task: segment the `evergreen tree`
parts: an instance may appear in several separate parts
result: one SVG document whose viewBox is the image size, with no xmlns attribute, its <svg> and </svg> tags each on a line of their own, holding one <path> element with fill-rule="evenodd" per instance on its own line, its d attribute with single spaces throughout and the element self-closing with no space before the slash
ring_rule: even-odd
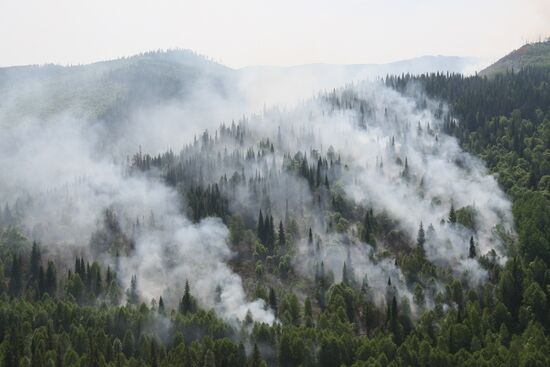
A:
<svg viewBox="0 0 550 367">
<path fill-rule="evenodd" d="M 422 222 L 420 222 L 417 238 L 417 246 L 421 248 L 423 248 L 423 246 L 425 242 L 425 233 Z"/>
<path fill-rule="evenodd" d="M 371 228 L 370 220 L 369 216 L 369 212 L 367 211 L 365 214 L 363 224 L 362 240 L 367 243 L 370 241 L 371 233 L 370 234 Z"/>
<path fill-rule="evenodd" d="M 348 272 L 346 265 L 346 262 L 343 263 L 342 276 L 342 284 L 347 285 L 349 285 Z"/>
<path fill-rule="evenodd" d="M 402 177 L 406 180 L 410 179 L 409 178 L 410 173 L 409 172 L 408 160 L 409 159 L 405 158 L 405 163 L 404 168 L 402 172 Z"/>
<path fill-rule="evenodd" d="M 278 236 L 279 240 L 279 245 L 280 247 L 284 247 L 286 244 L 286 237 L 285 232 L 282 221 L 280 221 L 279 226 L 279 232 Z"/>
<path fill-rule="evenodd" d="M 45 291 L 46 293 L 46 274 L 42 265 L 41 264 L 39 268 L 38 283 L 38 291 L 37 298 L 43 294 Z"/>
<path fill-rule="evenodd" d="M 21 358 L 21 349 L 19 337 L 16 325 L 12 325 L 8 337 L 6 337 L 7 341 L 6 349 L 4 353 L 4 357 L 3 364 L 4 367 L 19 367 Z"/>
<path fill-rule="evenodd" d="M 262 367 L 262 359 L 257 345 L 255 342 L 254 346 L 253 351 L 250 358 L 249 363 L 249 367 Z"/>
<path fill-rule="evenodd" d="M 39 247 L 36 241 L 33 241 L 30 260 L 30 265 L 31 277 L 33 280 L 37 280 L 40 268 L 41 258 L 40 248 Z"/>
<path fill-rule="evenodd" d="M 265 228 L 263 215 L 261 209 L 259 213 L 259 214 L 257 230 L 257 235 L 261 243 L 262 242 L 265 246 Z"/>
<path fill-rule="evenodd" d="M 451 203 L 451 207 L 449 212 L 449 216 L 448 219 L 451 224 L 455 224 L 457 222 L 457 218 L 454 206 L 454 203 Z"/>
<path fill-rule="evenodd" d="M 196 302 L 192 295 L 191 296 L 189 283 L 187 280 L 185 286 L 184 294 L 180 302 L 179 309 L 180 313 L 185 314 L 194 313 L 196 309 Z"/>
<path fill-rule="evenodd" d="M 57 278 L 56 269 L 54 264 L 53 261 L 48 261 L 47 270 L 46 269 L 45 280 L 45 292 L 52 296 L 52 297 L 56 295 L 57 287 Z"/>
<path fill-rule="evenodd" d="M 475 258 L 476 256 L 476 248 L 473 236 L 471 236 L 469 246 L 469 258 Z"/>
<path fill-rule="evenodd" d="M 272 287 L 270 287 L 269 292 L 269 297 L 268 295 L 270 308 L 274 311 L 275 315 L 277 315 L 278 310 L 278 306 L 277 297 L 275 291 Z"/>
<path fill-rule="evenodd" d="M 400 332 L 399 328 L 398 311 L 397 301 L 395 296 L 393 296 L 390 307 L 389 324 L 389 329 L 390 331 L 393 335 L 396 342 L 398 345 L 400 342 Z"/>
<path fill-rule="evenodd" d="M 314 326 L 313 319 L 313 312 L 310 298 L 308 297 L 307 296 L 304 302 L 304 319 L 306 326 L 307 327 L 311 328 Z"/>
<path fill-rule="evenodd" d="M 135 339 L 132 330 L 126 330 L 123 340 L 122 345 L 122 350 L 126 357 L 131 357 L 134 355 L 135 349 Z"/>
<path fill-rule="evenodd" d="M 23 271 L 21 261 L 19 257 L 14 254 L 12 257 L 12 263 L 10 277 L 9 290 L 10 296 L 15 297 L 19 296 L 21 292 L 22 288 L 22 283 Z"/>
<path fill-rule="evenodd" d="M 137 281 L 137 277 L 138 276 L 134 275 L 131 278 L 131 283 L 130 288 L 127 292 L 128 303 L 132 305 L 138 305 L 139 301 L 139 294 Z"/>
<path fill-rule="evenodd" d="M 165 315 L 165 307 L 164 302 L 162 296 L 159 298 L 158 307 L 158 313 L 162 315 Z"/>
</svg>

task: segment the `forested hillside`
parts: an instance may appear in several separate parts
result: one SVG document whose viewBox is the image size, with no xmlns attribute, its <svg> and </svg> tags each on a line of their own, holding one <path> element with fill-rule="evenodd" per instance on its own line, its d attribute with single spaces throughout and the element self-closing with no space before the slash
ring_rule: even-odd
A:
<svg viewBox="0 0 550 367">
<path fill-rule="evenodd" d="M 326 92 L 290 110 L 274 108 L 217 126 L 162 152 L 148 152 L 136 147 L 135 152 L 116 164 L 95 157 L 88 176 L 17 198 L 5 197 L 0 212 L 0 340 L 0 357 L 4 366 L 327 366 L 545 366 L 550 364 L 550 304 L 550 70 L 531 68 L 490 78 L 435 74 L 386 78 L 384 83 L 364 83 Z M 67 135 L 86 150 L 86 140 Z"/>
<path fill-rule="evenodd" d="M 498 61 L 481 71 L 480 70 L 480 75 L 487 76 L 495 75 L 500 73 L 513 72 L 517 72 L 525 68 L 532 67 L 544 68 L 550 67 L 550 38 L 543 41 L 523 44 L 523 46 L 500 59 Z"/>
</svg>

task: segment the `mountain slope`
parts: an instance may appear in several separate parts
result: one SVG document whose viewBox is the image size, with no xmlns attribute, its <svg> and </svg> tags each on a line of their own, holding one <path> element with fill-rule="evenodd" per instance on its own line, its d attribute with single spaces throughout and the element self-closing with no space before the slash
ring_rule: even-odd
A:
<svg viewBox="0 0 550 367">
<path fill-rule="evenodd" d="M 59 112 L 69 110 L 73 114 L 84 117 L 112 120 L 123 117 L 133 109 L 171 100 L 183 100 L 196 88 L 207 87 L 224 96 L 229 90 L 227 83 L 232 70 L 186 50 L 174 50 L 163 52 L 150 52 L 130 57 L 84 65 L 66 67 L 57 65 L 31 66 L 0 68 L 0 110 L 9 116 L 30 115 L 44 118 Z"/>
<path fill-rule="evenodd" d="M 309 97 L 321 89 L 333 89 L 349 82 L 393 74 L 410 73 L 415 74 L 438 71 L 461 72 L 474 63 L 475 59 L 458 57 L 428 56 L 386 64 L 372 65 L 366 64 L 344 65 L 314 64 L 286 67 L 272 67 L 262 66 L 239 69 L 232 69 L 209 60 L 188 50 L 173 50 L 146 53 L 130 57 L 77 66 L 37 65 L 0 68 L 0 123 L 4 120 L 12 121 L 24 116 L 47 118 L 60 113 L 69 111 L 71 115 L 96 120 L 117 121 L 128 119 L 136 109 L 171 102 L 188 101 L 194 93 L 201 95 L 201 100 L 221 99 L 238 106 L 240 112 L 255 111 L 266 105 L 293 103 Z"/>
<path fill-rule="evenodd" d="M 550 67 L 550 40 L 547 41 L 527 44 L 503 57 L 495 63 L 486 68 L 480 72 L 480 75 L 484 75 L 489 76 L 508 71 L 512 71 L 516 72 L 525 67 Z"/>
<path fill-rule="evenodd" d="M 156 108 L 140 126 L 133 121 L 117 143 L 128 140 L 129 130 L 168 149 L 162 154 L 134 144 L 134 155 L 116 162 L 92 143 L 105 137 L 96 129 L 80 129 L 74 122 L 90 125 L 83 119 L 65 124 L 36 124 L 20 130 L 20 120 L 0 130 L 0 253 L 0 359 L 5 366 L 47 365 L 286 367 L 379 366 L 550 366 L 550 102 L 549 69 L 532 68 L 494 78 L 438 74 L 387 78 L 385 83 L 364 83 L 326 92 L 291 109 L 273 108 L 206 131 L 204 114 L 176 118 L 178 125 L 161 125 L 171 114 Z M 513 201 L 513 208 L 483 164 L 462 149 L 482 157 Z M 37 193 L 16 198 L 3 188 L 4 182 Z M 139 86 L 139 74 L 120 84 Z M 195 125 L 204 132 L 193 137 L 187 125 Z M 163 80 L 165 71 L 154 69 L 154 80 Z M 167 87 L 165 96 L 183 97 Z"/>
</svg>

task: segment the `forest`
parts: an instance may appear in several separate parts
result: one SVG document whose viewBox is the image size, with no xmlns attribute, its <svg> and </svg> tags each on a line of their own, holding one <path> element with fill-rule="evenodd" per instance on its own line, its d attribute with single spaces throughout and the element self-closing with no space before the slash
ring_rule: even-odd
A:
<svg viewBox="0 0 550 367">
<path fill-rule="evenodd" d="M 291 112 L 276 108 L 225 123 L 163 152 L 144 152 L 140 148 L 126 158 L 120 169 L 130 191 L 135 179 L 164 187 L 177 213 L 148 210 L 128 213 L 116 205 L 105 206 L 90 238 L 82 237 L 82 246 L 59 250 L 36 239 L 44 228 L 26 222 L 47 198 L 0 199 L 0 356 L 3 366 L 61 367 L 80 366 L 292 367 L 373 366 L 549 366 L 550 356 L 550 68 L 527 68 L 488 77 L 441 74 L 388 76 L 378 85 L 350 86 L 323 93 Z M 136 254 L 156 240 L 166 242 L 159 257 L 170 278 L 158 293 L 156 268 L 141 268 Z M 176 249 L 179 235 L 167 238 L 165 231 L 194 228 L 181 236 L 190 236 L 191 250 L 181 253 Z M 220 231 L 227 253 L 202 241 L 202 232 Z M 201 264 L 205 252 L 217 253 L 227 266 Z M 205 279 L 213 269 L 222 276 L 206 283 Z M 239 300 L 241 281 L 246 306 Z"/>
</svg>

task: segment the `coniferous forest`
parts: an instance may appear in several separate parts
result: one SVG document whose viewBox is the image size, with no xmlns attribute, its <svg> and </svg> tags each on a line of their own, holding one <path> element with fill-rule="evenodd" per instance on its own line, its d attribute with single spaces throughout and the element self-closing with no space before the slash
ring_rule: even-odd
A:
<svg viewBox="0 0 550 367">
<path fill-rule="evenodd" d="M 290 110 L 275 107 L 180 138 L 181 144 L 152 152 L 138 146 L 108 170 L 91 169 L 88 176 L 32 194 L 0 197 L 0 358 L 3 366 L 155 366 L 217 367 L 302 366 L 549 366 L 550 356 L 550 68 L 527 68 L 490 77 L 437 74 L 389 76 L 378 82 L 355 84 L 324 92 Z M 103 120 L 114 121 L 121 112 L 108 110 Z M 101 208 L 98 215 L 89 217 L 88 207 Z"/>
</svg>

